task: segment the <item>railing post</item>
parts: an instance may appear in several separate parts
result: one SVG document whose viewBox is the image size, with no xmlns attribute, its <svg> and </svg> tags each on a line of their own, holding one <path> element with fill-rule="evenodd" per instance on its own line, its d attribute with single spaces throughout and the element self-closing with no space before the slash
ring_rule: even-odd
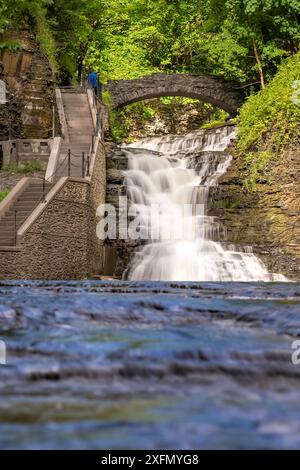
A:
<svg viewBox="0 0 300 470">
<path fill-rule="evenodd" d="M 87 85 L 86 69 L 86 66 L 83 66 L 82 77 L 83 87 L 83 89 L 85 92 L 87 88 L 86 84 Z"/>
<path fill-rule="evenodd" d="M 88 153 L 87 158 L 87 167 L 86 176 L 89 177 L 90 175 L 90 156 Z"/>
<path fill-rule="evenodd" d="M 52 110 L 53 114 L 52 125 L 52 137 L 54 140 L 55 136 L 55 107 L 53 104 L 53 108 Z"/>
<path fill-rule="evenodd" d="M 98 137 L 99 133 L 99 124 L 100 120 L 99 113 L 97 110 L 97 115 L 96 130 L 96 134 Z"/>
<path fill-rule="evenodd" d="M 12 139 L 12 130 L 11 125 L 12 127 L 12 123 L 11 118 L 8 122 L 9 127 L 8 130 L 8 140 L 11 141 Z"/>
<path fill-rule="evenodd" d="M 14 210 L 14 236 L 15 234 L 14 239 L 14 246 L 17 246 L 17 210 Z"/>
<path fill-rule="evenodd" d="M 94 153 L 94 135 L 92 135 L 92 148 L 91 152 Z"/>
<path fill-rule="evenodd" d="M 71 151 L 69 148 L 68 153 L 68 177 L 70 177 L 71 163 Z"/>
<path fill-rule="evenodd" d="M 43 178 L 43 197 L 42 201 L 45 203 L 46 201 L 46 197 L 45 199 L 46 193 L 46 184 L 45 175 Z"/>
<path fill-rule="evenodd" d="M 85 152 L 82 152 L 82 178 L 86 177 L 85 176 Z"/>
<path fill-rule="evenodd" d="M 95 109 L 96 105 L 96 93 L 94 88 L 93 90 L 93 106 Z"/>
</svg>

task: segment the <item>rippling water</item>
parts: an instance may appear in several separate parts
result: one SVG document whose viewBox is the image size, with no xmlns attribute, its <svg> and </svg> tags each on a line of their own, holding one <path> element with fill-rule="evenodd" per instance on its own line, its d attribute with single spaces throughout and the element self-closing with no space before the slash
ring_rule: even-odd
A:
<svg viewBox="0 0 300 470">
<path fill-rule="evenodd" d="M 139 449 L 197 449 L 300 448 L 300 367 L 291 363 L 291 344 L 300 334 L 300 284 L 228 283 L 188 283 L 106 282 L 0 282 L 0 338 L 7 344 L 7 366 L 0 366 L 0 447 L 7 449 L 106 449 Z"/>
</svg>

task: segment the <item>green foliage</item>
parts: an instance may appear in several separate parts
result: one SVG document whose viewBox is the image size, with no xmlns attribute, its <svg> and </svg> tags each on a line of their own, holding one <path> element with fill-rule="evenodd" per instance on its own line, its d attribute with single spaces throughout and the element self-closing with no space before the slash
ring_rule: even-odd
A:
<svg viewBox="0 0 300 470">
<path fill-rule="evenodd" d="M 33 160 L 27 162 L 23 164 L 17 165 L 11 164 L 7 164 L 3 166 L 2 171 L 7 172 L 14 172 L 22 174 L 28 174 L 37 172 L 42 171 L 42 167 L 39 161 L 35 160 Z"/>
<path fill-rule="evenodd" d="M 250 191 L 255 191 L 257 182 L 263 179 L 265 181 L 270 182 L 269 177 L 265 173 L 266 168 L 269 163 L 274 157 L 273 151 L 268 150 L 263 150 L 265 151 L 250 152 L 246 155 L 245 159 L 249 165 L 249 176 L 245 179 L 244 183 L 246 188 Z"/>
<path fill-rule="evenodd" d="M 3 199 L 4 200 L 7 195 L 9 194 L 10 190 L 6 189 L 2 191 L 0 191 L 0 201 L 1 203 Z"/>
<path fill-rule="evenodd" d="M 216 124 L 223 124 L 228 115 L 224 110 L 215 109 L 212 105 L 205 103 L 201 103 L 197 100 L 180 97 L 164 97 L 156 99 L 137 102 L 118 110 L 112 109 L 109 93 L 104 92 L 104 100 L 110 111 L 110 123 L 111 133 L 115 142 L 120 142 L 125 140 L 129 142 L 136 139 L 136 134 L 140 129 L 143 133 L 143 128 L 146 124 L 150 124 L 150 128 L 155 128 L 157 122 L 160 126 L 163 122 L 170 123 L 174 123 L 169 126 L 171 132 L 177 132 L 176 127 L 184 116 L 186 123 L 191 119 L 193 122 L 193 112 L 196 112 L 195 122 L 192 125 L 200 128 L 202 123 L 206 122 L 208 123 L 205 127 L 209 128 Z"/>
<path fill-rule="evenodd" d="M 186 97 L 179 97 L 169 96 L 167 97 L 162 97 L 160 98 L 160 102 L 164 105 L 170 105 L 174 104 L 181 103 L 184 105 L 195 104 L 199 102 L 199 100 L 194 99 Z M 204 103 L 203 106 L 211 108 L 211 105 Z"/>
<path fill-rule="evenodd" d="M 265 80 L 273 76 L 282 58 L 299 50 L 299 2 L 295 0 L 280 1 L 276 0 L 159 0 L 103 0 L 103 7 L 99 21 L 101 29 L 94 32 L 94 37 L 87 50 L 86 61 L 87 65 L 100 69 L 104 80 L 132 78 L 154 72 L 184 72 L 207 73 L 241 81 L 263 79 Z"/>
<path fill-rule="evenodd" d="M 245 154 L 250 166 L 250 174 L 248 185 L 254 187 L 256 181 L 263 172 L 271 158 L 279 158 L 285 148 L 290 145 L 299 140 L 300 118 L 300 85 L 299 81 L 300 73 L 300 52 L 282 63 L 277 74 L 274 78 L 266 87 L 257 94 L 250 96 L 247 101 L 241 109 L 238 120 L 239 127 L 238 136 L 238 149 Z"/>
<path fill-rule="evenodd" d="M 190 72 L 195 73 L 206 73 L 240 81 L 260 81 L 262 86 L 273 76 L 282 59 L 298 51 L 300 38 L 299 18 L 300 8 L 299 0 L 30 0 L 0 0 L 0 32 L 10 26 L 15 27 L 30 22 L 36 23 L 41 47 L 47 54 L 54 70 L 57 70 L 56 61 L 59 65 L 61 81 L 71 76 L 75 82 L 80 75 L 84 64 L 100 72 L 102 80 L 134 78 L 155 72 L 174 73 Z"/>
<path fill-rule="evenodd" d="M 130 128 L 138 122 L 141 127 L 148 121 L 154 117 L 157 111 L 152 107 L 148 105 L 143 102 L 138 102 L 127 106 L 123 109 L 119 110 L 110 109 L 110 129 L 112 137 L 115 142 L 120 142 L 125 139 L 130 140 L 128 137 L 130 133 Z"/>
<path fill-rule="evenodd" d="M 220 125 L 224 124 L 229 115 L 226 111 L 219 109 L 218 109 L 211 113 L 209 117 L 202 126 L 203 129 L 207 129 L 217 126 L 215 125 Z"/>
<path fill-rule="evenodd" d="M 210 201 L 210 207 L 214 209 L 233 209 L 233 210 L 238 206 L 238 202 L 237 201 L 233 201 L 228 198 L 224 198 L 226 199 L 218 200 L 214 200 Z"/>
<path fill-rule="evenodd" d="M 112 109 L 110 111 L 109 117 L 110 131 L 113 141 L 116 142 L 121 143 L 124 139 L 126 135 L 126 126 L 122 118 L 118 112 Z"/>
<path fill-rule="evenodd" d="M 300 114 L 300 106 L 293 103 L 292 96 L 295 92 L 293 86 L 300 76 L 300 53 L 285 61 L 280 67 L 279 71 L 275 78 L 268 84 L 266 88 L 257 94 L 251 95 L 241 109 L 239 117 L 239 148 L 243 151 L 254 146 L 261 145 L 265 133 L 271 129 L 277 130 L 279 132 L 284 131 L 283 140 L 278 139 L 279 143 L 283 144 L 289 140 L 294 134 L 299 124 Z M 281 124 L 287 125 L 287 128 L 281 129 Z M 287 137 L 286 130 L 289 134 Z"/>
<path fill-rule="evenodd" d="M 0 44 L 0 50 L 3 49 L 9 50 L 12 51 L 16 51 L 20 49 L 21 47 L 20 43 L 16 41 L 8 40 L 4 41 L 3 40 Z"/>
<path fill-rule="evenodd" d="M 299 22 L 300 4 L 298 0 L 225 0 L 207 0 L 207 20 L 209 25 L 208 32 L 216 34 L 212 44 L 214 49 L 216 43 L 224 42 L 224 52 L 223 56 L 218 53 L 216 57 L 217 65 L 221 65 L 221 70 L 236 74 L 240 68 L 246 79 L 258 73 L 260 79 L 273 75 L 282 58 L 299 50 L 300 31 Z M 232 55 L 235 48 L 238 54 L 237 61 Z"/>
<path fill-rule="evenodd" d="M 53 3 L 53 0 L 0 0 L 0 32 L 5 30 L 8 26 L 14 27 L 18 27 L 20 28 L 36 19 L 37 14 L 38 15 Z"/>
<path fill-rule="evenodd" d="M 0 0 L 0 33 L 3 33 L 6 28 L 22 28 L 22 26 L 29 24 L 34 23 L 37 31 L 37 38 L 42 51 L 47 57 L 54 73 L 57 71 L 56 50 L 56 46 L 50 23 L 47 18 L 48 8 L 53 4 L 53 0 L 4 0 L 6 1 Z M 3 41 L 0 46 L 0 48 L 14 50 L 19 48 L 21 45 L 14 41 Z"/>
<path fill-rule="evenodd" d="M 54 37 L 49 24 L 46 17 L 46 10 L 43 9 L 35 13 L 35 17 L 37 25 L 37 39 L 39 43 L 40 47 L 42 51 L 47 57 L 53 72 L 55 75 L 58 71 L 58 66 L 56 56 L 56 45 Z"/>
</svg>

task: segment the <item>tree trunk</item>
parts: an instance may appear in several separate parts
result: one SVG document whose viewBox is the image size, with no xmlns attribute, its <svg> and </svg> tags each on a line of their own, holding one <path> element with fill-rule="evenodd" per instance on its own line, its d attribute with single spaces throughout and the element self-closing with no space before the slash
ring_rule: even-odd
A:
<svg viewBox="0 0 300 470">
<path fill-rule="evenodd" d="M 258 65 L 258 69 L 260 80 L 261 88 L 264 89 L 265 87 L 265 82 L 263 70 L 261 62 L 259 56 L 255 40 L 253 37 L 253 45 L 254 53 L 257 65 Z"/>
</svg>

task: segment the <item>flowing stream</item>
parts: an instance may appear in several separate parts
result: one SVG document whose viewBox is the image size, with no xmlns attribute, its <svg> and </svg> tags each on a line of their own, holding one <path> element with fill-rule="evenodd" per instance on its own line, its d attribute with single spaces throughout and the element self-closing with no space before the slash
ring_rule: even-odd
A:
<svg viewBox="0 0 300 470">
<path fill-rule="evenodd" d="M 207 214 L 208 201 L 211 187 L 217 186 L 218 180 L 229 168 L 232 158 L 226 149 L 235 137 L 235 129 L 231 125 L 208 133 L 201 131 L 183 136 L 167 136 L 146 139 L 129 145 L 126 149 L 129 159 L 129 169 L 126 173 L 127 192 L 132 208 L 139 216 L 141 228 L 151 235 L 147 242 L 136 252 L 126 275 L 131 280 L 176 281 L 285 281 L 284 276 L 269 273 L 265 265 L 253 252 L 251 246 L 243 249 L 226 243 L 226 231 L 217 218 Z"/>
<path fill-rule="evenodd" d="M 18 281 L 0 282 L 0 340 L 5 342 L 7 350 L 7 366 L 0 365 L 0 449 L 17 449 L 230 449 L 300 449 L 300 410 L 299 406 L 300 366 L 292 363 L 292 353 L 299 357 L 292 345 L 300 336 L 300 283 L 203 283 L 99 281 Z"/>
</svg>

